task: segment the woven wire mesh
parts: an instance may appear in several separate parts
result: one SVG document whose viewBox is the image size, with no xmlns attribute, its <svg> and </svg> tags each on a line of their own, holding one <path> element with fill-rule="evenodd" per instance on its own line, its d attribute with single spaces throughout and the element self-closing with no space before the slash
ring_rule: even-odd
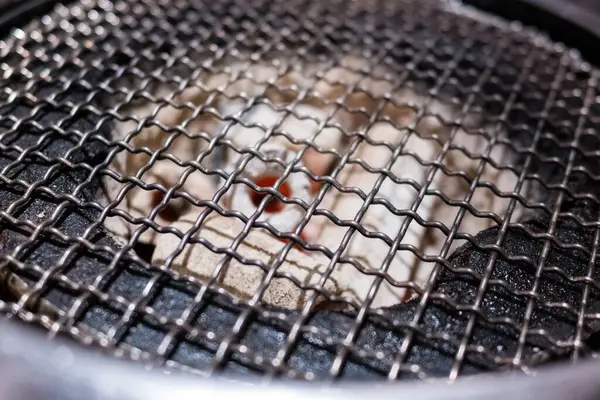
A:
<svg viewBox="0 0 600 400">
<path fill-rule="evenodd" d="M 328 1 L 85 1 L 58 8 L 0 43 L 1 92 L 0 99 L 1 198 L 3 299 L 0 308 L 5 314 L 44 325 L 52 336 L 58 334 L 160 367 L 177 368 L 208 375 L 220 370 L 307 379 L 456 377 L 466 373 L 513 368 L 526 371 L 544 361 L 594 355 L 593 332 L 600 314 L 596 265 L 598 201 L 593 187 L 597 178 L 598 137 L 597 72 L 569 50 L 525 29 L 465 10 L 455 4 L 435 1 L 356 2 Z M 298 164 L 309 148 L 324 154 L 311 138 L 291 160 L 270 160 L 285 171 L 252 215 L 224 208 L 219 201 L 235 183 L 262 190 L 243 176 L 244 163 L 267 157 L 261 147 L 237 148 L 221 134 L 214 137 L 187 127 L 201 114 L 231 125 L 247 123 L 238 117 L 258 103 L 277 107 L 288 116 L 311 90 L 279 82 L 295 66 L 307 67 L 305 73 L 321 80 L 349 54 L 360 54 L 367 63 L 353 72 L 363 79 L 374 77 L 392 87 L 384 96 L 370 99 L 374 109 L 354 108 L 345 100 L 362 90 L 358 80 L 327 105 L 365 121 L 355 133 L 343 128 L 351 143 L 345 151 L 332 151 L 338 161 L 335 170 L 319 177 Z M 328 292 L 325 283 L 338 263 L 346 263 L 365 273 L 364 265 L 343 253 L 352 234 L 383 240 L 388 248 L 387 267 L 396 252 L 410 252 L 433 267 L 424 282 L 393 280 L 385 269 L 367 271 L 373 278 L 367 297 L 351 299 Z M 176 253 L 160 264 L 142 255 L 139 237 L 147 231 L 178 237 L 180 254 L 186 247 L 202 245 L 221 255 L 220 268 L 233 261 L 264 270 L 260 286 L 247 299 L 223 288 L 217 279 L 201 279 L 172 268 Z M 375 196 L 396 158 L 407 156 L 402 149 L 411 136 L 421 137 L 418 124 L 430 117 L 438 120 L 448 137 L 424 136 L 441 147 L 432 160 L 409 155 L 428 171 L 424 183 L 395 177 L 396 185 L 412 185 L 417 193 L 410 207 L 399 209 Z M 409 88 L 425 101 L 400 105 L 413 114 L 403 143 L 388 147 L 392 156 L 387 166 L 371 167 L 352 153 L 361 143 L 371 141 L 365 132 L 381 119 L 395 92 Z M 202 104 L 182 103 L 177 96 L 239 60 L 275 66 L 278 76 L 264 84 L 266 90 L 292 96 L 283 106 L 271 104 L 265 93 L 229 95 L 226 88 L 241 79 L 255 79 L 232 71 L 224 87 L 211 88 Z M 347 229 L 347 240 L 336 249 L 308 243 L 296 232 L 283 232 L 258 219 L 272 197 L 304 209 L 303 224 L 318 214 Z M 113 167 L 113 161 L 124 153 L 147 155 L 140 171 L 150 170 L 158 160 L 169 160 L 190 174 L 199 172 L 220 183 L 212 197 L 188 193 L 184 177 L 168 184 L 146 181 L 142 173 L 123 175 Z M 170 151 L 171 141 L 155 149 L 132 146 L 133 139 L 149 126 L 157 126 L 166 136 L 199 139 L 206 144 L 194 160 L 182 161 Z M 331 261 L 320 280 L 306 284 L 279 270 L 289 253 L 295 248 L 324 254 Z M 160 194 L 149 214 L 136 218 L 120 207 L 121 199 L 98 200 L 107 178 L 130 190 L 136 188 Z M 243 221 L 243 228 L 232 244 L 226 247 L 193 237 L 211 213 Z M 239 248 L 248 234 L 260 228 L 284 242 L 276 256 L 267 263 L 240 255 Z M 286 310 L 266 304 L 262 298 L 273 278 L 288 280 L 308 294 L 298 310 Z M 317 208 L 328 190 L 355 193 L 363 203 L 353 222 Z M 323 184 L 311 205 L 285 196 L 275 189 L 295 172 Z M 398 232 L 391 236 L 360 224 L 362 216 L 377 203 L 405 220 Z M 381 177 L 369 194 L 336 181 L 339 171 L 352 162 Z M 191 232 L 156 221 L 173 200 L 178 207 L 197 207 L 200 211 Z M 443 235 L 440 251 L 431 255 L 403 240 L 414 223 Z M 409 289 L 414 298 L 388 308 L 370 305 L 382 282 Z M 429 197 L 452 208 L 456 216 L 449 225 L 420 215 L 419 204 Z M 499 213 L 476 209 L 471 201 L 477 188 L 487 188 L 507 206 Z M 469 187 L 460 200 L 431 185 L 435 175 L 461 178 Z M 231 148 L 244 160 L 231 171 L 204 163 L 207 156 Z M 109 216 L 133 224 L 135 233 L 120 243 L 102 227 Z M 499 188 L 482 175 L 487 164 L 517 176 L 510 190 Z M 225 118 L 209 101 L 228 96 L 244 102 L 239 115 Z M 156 117 L 165 106 L 187 111 L 188 120 L 165 124 Z M 480 233 L 460 231 L 465 214 L 489 221 L 489 228 Z M 452 153 L 474 162 L 475 172 L 451 169 L 444 161 Z M 476 154 L 460 141 L 461 131 L 485 144 Z M 125 110 L 133 104 L 152 104 L 149 115 L 131 115 Z M 343 311 L 320 308 L 321 299 L 343 304 Z M 116 126 L 129 121 L 136 127 L 120 138 Z M 261 144 L 278 134 L 275 126 L 258 126 L 266 132 Z M 512 156 L 500 161 L 491 155 L 499 146 Z M 450 117 L 434 112 L 436 103 L 453 109 Z M 320 130 L 329 124 L 328 119 L 317 121 Z"/>
</svg>

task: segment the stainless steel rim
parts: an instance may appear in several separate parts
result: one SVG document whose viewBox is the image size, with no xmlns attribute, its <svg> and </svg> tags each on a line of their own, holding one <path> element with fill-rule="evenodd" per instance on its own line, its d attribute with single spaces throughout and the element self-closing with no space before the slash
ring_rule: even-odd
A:
<svg viewBox="0 0 600 400">
<path fill-rule="evenodd" d="M 412 383 L 391 383 L 379 385 L 342 382 L 334 386 L 315 383 L 278 383 L 267 386 L 258 384 L 238 383 L 218 378 L 202 379 L 180 374 L 165 374 L 155 371 L 148 371 L 138 364 L 123 360 L 119 361 L 61 340 L 48 342 L 40 333 L 2 321 L 0 328 L 0 366 L 3 372 L 0 378 L 0 388 L 6 400 L 32 400 L 43 396 L 50 399 L 86 398 L 135 400 L 140 399 L 194 399 L 200 396 L 217 396 L 224 399 L 237 399 L 241 396 L 252 398 L 277 399 L 283 397 L 291 399 L 330 399 L 339 398 L 358 399 L 375 395 L 383 399 L 414 396 L 424 400 L 463 399 L 504 399 L 508 397 L 516 399 L 596 399 L 600 393 L 600 385 L 596 380 L 597 361 L 585 361 L 567 368 L 563 365 L 543 369 L 531 376 L 509 376 L 494 374 L 486 374 L 457 381 L 450 385 L 443 381 Z"/>
</svg>

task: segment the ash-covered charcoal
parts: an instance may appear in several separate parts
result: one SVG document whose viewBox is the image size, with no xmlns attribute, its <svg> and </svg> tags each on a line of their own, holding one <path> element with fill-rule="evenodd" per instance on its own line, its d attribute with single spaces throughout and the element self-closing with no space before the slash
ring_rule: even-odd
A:
<svg viewBox="0 0 600 400">
<path fill-rule="evenodd" d="M 210 284 L 217 282 L 234 297 L 246 301 L 258 295 L 265 304 L 299 310 L 310 298 L 306 289 L 313 289 L 321 298 L 343 297 L 359 304 L 366 299 L 377 273 L 388 275 L 370 305 L 374 307 L 390 306 L 411 297 L 410 281 L 423 287 L 434 264 L 419 255 L 434 256 L 440 252 L 446 238 L 442 229 L 427 225 L 436 222 L 450 227 L 460 208 L 448 202 L 461 202 L 472 189 L 468 203 L 474 208 L 462 217 L 459 233 L 472 235 L 496 223 L 509 202 L 495 194 L 490 187 L 502 192 L 513 192 L 518 175 L 501 167 L 516 156 L 511 148 L 495 144 L 468 130 L 483 129 L 476 116 L 463 116 L 464 128 L 452 129 L 451 122 L 458 114 L 458 110 L 406 87 L 395 87 L 392 71 L 384 66 L 373 68 L 363 56 L 344 56 L 335 67 L 324 63 L 288 64 L 280 58 L 262 62 L 232 60 L 188 83 L 189 87 L 173 90 L 164 84 L 122 110 L 122 122 L 117 123 L 115 133 L 132 147 L 119 153 L 112 166 L 121 177 L 119 182 L 107 175 L 103 202 L 124 213 L 109 217 L 104 224 L 119 242 L 146 241 L 157 246 L 151 261 Z M 384 272 L 382 270 L 390 245 L 402 231 L 402 246 Z M 277 258 L 285 259 L 276 279 L 265 277 Z M 223 261 L 225 248 L 237 253 L 234 261 Z M 257 222 L 262 229 L 244 225 L 249 218 Z M 489 157 L 492 162 L 480 168 L 482 157 Z M 329 262 L 335 252 L 341 253 L 340 261 Z M 517 207 L 512 216 L 517 220 L 522 207 Z M 292 250 L 285 245 L 290 239 L 296 243 Z M 523 195 L 528 194 L 528 182 L 522 188 Z M 469 188 L 475 178 L 482 184 Z M 462 243 L 456 239 L 452 250 Z M 360 73 L 369 68 L 369 77 Z"/>
</svg>

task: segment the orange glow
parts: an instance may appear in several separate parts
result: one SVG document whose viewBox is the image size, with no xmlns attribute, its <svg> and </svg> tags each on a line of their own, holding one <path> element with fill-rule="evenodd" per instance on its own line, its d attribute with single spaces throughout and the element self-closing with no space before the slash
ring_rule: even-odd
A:
<svg viewBox="0 0 600 400">
<path fill-rule="evenodd" d="M 282 211 L 285 207 L 285 203 L 276 198 L 272 198 L 266 205 L 265 210 L 268 213 L 277 213 Z M 272 187 L 279 177 L 275 176 L 261 176 L 253 183 L 262 188 Z M 251 199 L 256 208 L 268 193 L 260 193 L 256 192 L 250 188 L 248 188 Z M 278 190 L 284 197 L 291 197 L 291 189 L 288 183 L 284 181 L 280 186 Z"/>
</svg>

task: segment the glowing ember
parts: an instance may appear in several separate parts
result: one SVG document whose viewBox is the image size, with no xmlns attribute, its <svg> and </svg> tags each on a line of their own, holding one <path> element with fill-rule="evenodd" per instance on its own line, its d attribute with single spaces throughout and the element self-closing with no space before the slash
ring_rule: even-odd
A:
<svg viewBox="0 0 600 400">
<path fill-rule="evenodd" d="M 266 204 L 265 212 L 270 213 L 276 213 L 281 212 L 285 208 L 286 204 L 274 197 Z M 264 188 L 273 187 L 273 186 L 279 177 L 275 176 L 261 176 L 253 182 L 259 187 Z M 261 202 L 269 193 L 262 193 L 256 192 L 250 188 L 248 188 L 249 194 L 254 205 L 258 207 Z M 278 192 L 284 196 L 289 198 L 291 195 L 291 190 L 289 184 L 284 181 L 279 187 Z"/>
</svg>

